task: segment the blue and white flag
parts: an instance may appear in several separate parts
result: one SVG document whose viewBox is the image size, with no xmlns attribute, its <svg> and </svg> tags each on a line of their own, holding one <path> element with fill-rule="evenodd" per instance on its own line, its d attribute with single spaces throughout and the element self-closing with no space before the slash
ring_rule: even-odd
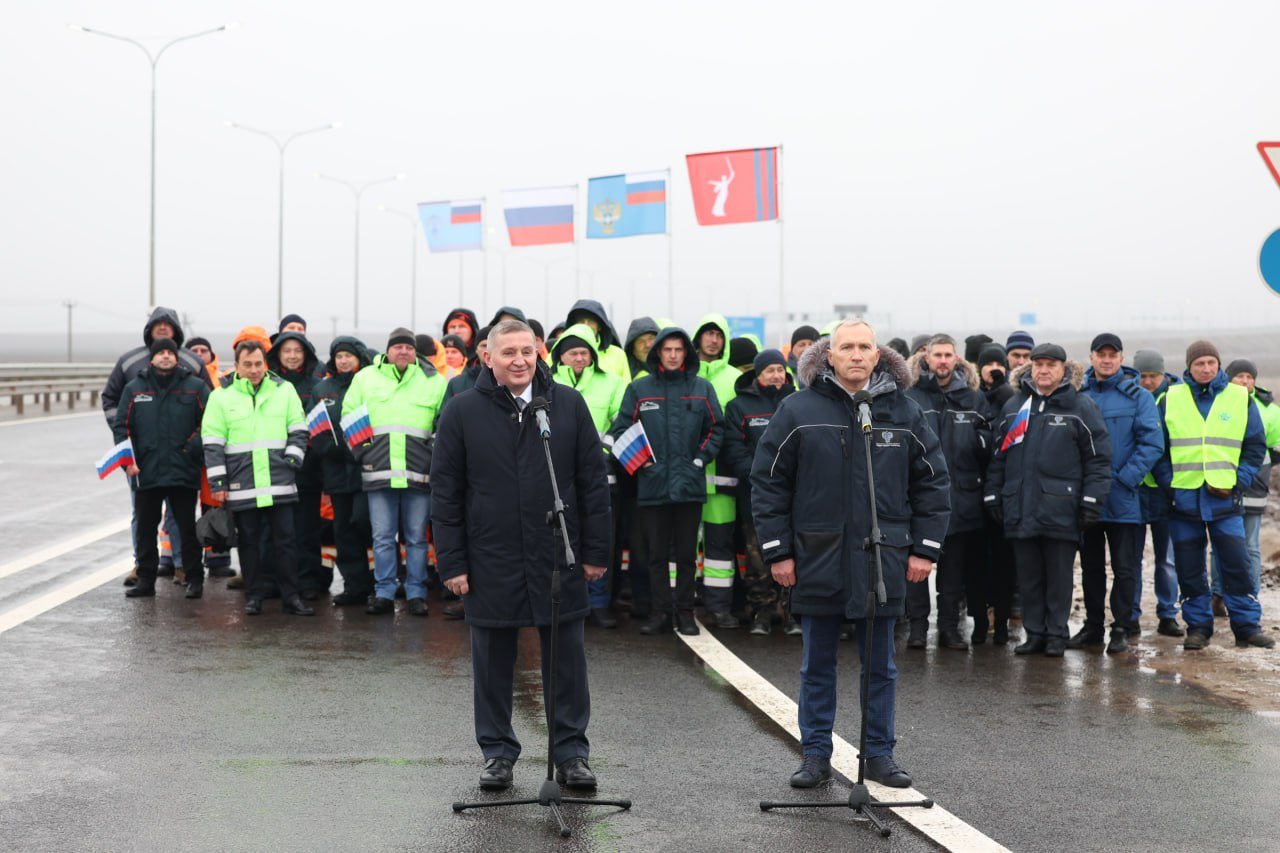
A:
<svg viewBox="0 0 1280 853">
<path fill-rule="evenodd" d="M 419 218 L 431 253 L 442 252 L 480 250 L 483 246 L 482 201 L 477 200 L 422 203 L 418 205 Z"/>
<path fill-rule="evenodd" d="M 666 170 L 657 172 L 631 173 L 590 179 L 588 188 L 587 235 L 588 239 L 613 238 L 667 233 L 667 191 L 669 174 Z"/>
</svg>

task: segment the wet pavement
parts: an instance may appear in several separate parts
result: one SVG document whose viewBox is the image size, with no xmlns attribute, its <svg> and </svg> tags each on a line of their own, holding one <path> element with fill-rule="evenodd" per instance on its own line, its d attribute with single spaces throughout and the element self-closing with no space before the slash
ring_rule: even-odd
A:
<svg viewBox="0 0 1280 853">
<path fill-rule="evenodd" d="M 475 783 L 481 764 L 471 725 L 470 663 L 465 625 L 442 620 L 435 599 L 429 619 L 373 617 L 321 601 L 317 618 L 286 617 L 268 600 L 263 617 L 244 618 L 239 594 L 212 579 L 202 601 L 185 601 L 176 585 L 162 581 L 157 599 L 126 600 L 116 579 L 0 634 L 0 834 L 5 846 L 23 850 L 392 849 L 415 850 L 932 850 L 937 846 L 898 820 L 892 839 L 879 839 L 845 810 L 761 813 L 759 799 L 844 799 L 846 783 L 805 795 L 786 786 L 800 754 L 793 738 L 729 686 L 675 637 L 642 638 L 633 626 L 588 633 L 592 696 L 592 764 L 601 779 L 600 797 L 630 797 L 634 808 L 566 807 L 575 838 L 559 839 L 549 815 L 538 806 L 453 814 L 452 801 L 484 798 Z M 1207 690 L 1134 654 L 1071 653 L 1063 660 L 1013 657 L 1012 648 L 987 645 L 969 652 L 899 650 L 898 761 L 915 776 L 917 788 L 998 842 L 1014 850 L 1253 850 L 1273 848 L 1280 831 L 1280 801 L 1271 770 L 1280 764 L 1277 719 L 1248 710 L 1229 694 L 1247 681 Z M 98 484 L 91 465 L 110 440 L 99 420 L 85 419 L 7 427 L 0 434 L 0 567 L 128 514 L 128 494 L 118 476 Z M 128 555 L 128 534 L 112 534 L 0 579 L 0 616 L 85 573 Z M 536 643 L 525 642 L 520 659 L 515 723 L 525 746 L 512 796 L 536 796 L 546 757 Z M 799 639 L 716 632 L 739 657 L 793 699 L 798 693 Z M 856 742 L 858 726 L 854 645 L 844 646 L 838 734 Z M 1176 661 L 1173 641 L 1144 637 L 1143 647 Z"/>
</svg>

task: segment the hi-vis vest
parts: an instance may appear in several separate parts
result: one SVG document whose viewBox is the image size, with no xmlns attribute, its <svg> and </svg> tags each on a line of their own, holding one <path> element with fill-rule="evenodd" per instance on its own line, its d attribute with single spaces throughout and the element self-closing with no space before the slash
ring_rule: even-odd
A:
<svg viewBox="0 0 1280 853">
<path fill-rule="evenodd" d="M 1141 485 L 1150 488 L 1157 488 L 1158 486 L 1152 472 L 1149 471 L 1144 477 Z M 1156 395 L 1154 402 L 1158 408 L 1162 400 L 1164 400 L 1168 392 L 1168 388 Z M 1174 387 L 1170 384 L 1169 388 Z"/>
<path fill-rule="evenodd" d="M 1174 489 L 1197 489 L 1204 484 L 1221 489 L 1233 489 L 1237 484 L 1236 469 L 1247 427 L 1250 402 L 1248 391 L 1242 386 L 1228 384 L 1214 400 L 1207 417 L 1201 417 L 1188 383 L 1170 387 L 1166 397 L 1165 417 L 1170 440 L 1170 456 L 1173 470 L 1172 485 Z"/>
</svg>

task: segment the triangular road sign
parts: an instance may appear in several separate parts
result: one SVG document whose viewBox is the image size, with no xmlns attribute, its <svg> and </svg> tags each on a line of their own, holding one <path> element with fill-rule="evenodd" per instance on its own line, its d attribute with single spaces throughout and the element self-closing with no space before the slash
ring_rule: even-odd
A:
<svg viewBox="0 0 1280 853">
<path fill-rule="evenodd" d="M 1265 141 L 1257 143 L 1257 148 L 1274 179 L 1280 184 L 1280 142 L 1270 142 Z"/>
</svg>

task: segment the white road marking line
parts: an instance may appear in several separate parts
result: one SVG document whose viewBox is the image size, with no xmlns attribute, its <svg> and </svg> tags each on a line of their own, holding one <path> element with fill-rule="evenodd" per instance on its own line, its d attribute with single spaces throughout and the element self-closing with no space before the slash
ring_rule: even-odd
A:
<svg viewBox="0 0 1280 853">
<path fill-rule="evenodd" d="M 103 417 L 101 410 L 95 410 L 93 411 L 83 412 L 34 418 L 22 418 L 0 422 L 0 427 L 9 427 L 23 425 L 47 423 L 57 421 L 87 417 L 95 415 L 99 417 Z"/>
<path fill-rule="evenodd" d="M 678 635 L 699 657 L 745 697 L 791 734 L 798 742 L 801 737 L 798 722 L 798 706 L 793 700 L 746 664 L 704 628 L 698 636 Z M 932 808 L 909 808 L 890 811 L 948 850 L 1010 853 L 1006 848 L 935 803 Z M 857 747 L 834 733 L 832 765 L 851 779 L 857 779 L 858 754 Z M 874 799 L 889 801 L 919 799 L 928 796 L 915 789 L 896 789 L 883 786 L 868 780 L 867 784 Z"/>
<path fill-rule="evenodd" d="M 125 574 L 133 567 L 133 561 L 131 557 L 107 566 L 24 604 L 0 614 L 0 634 L 20 625 L 52 609 Z"/>
<path fill-rule="evenodd" d="M 0 566 L 0 578 L 5 578 L 31 567 L 56 558 L 93 542 L 130 529 L 131 522 L 129 518 L 123 518 L 116 521 L 97 527 L 71 538 L 24 556 Z"/>
</svg>

